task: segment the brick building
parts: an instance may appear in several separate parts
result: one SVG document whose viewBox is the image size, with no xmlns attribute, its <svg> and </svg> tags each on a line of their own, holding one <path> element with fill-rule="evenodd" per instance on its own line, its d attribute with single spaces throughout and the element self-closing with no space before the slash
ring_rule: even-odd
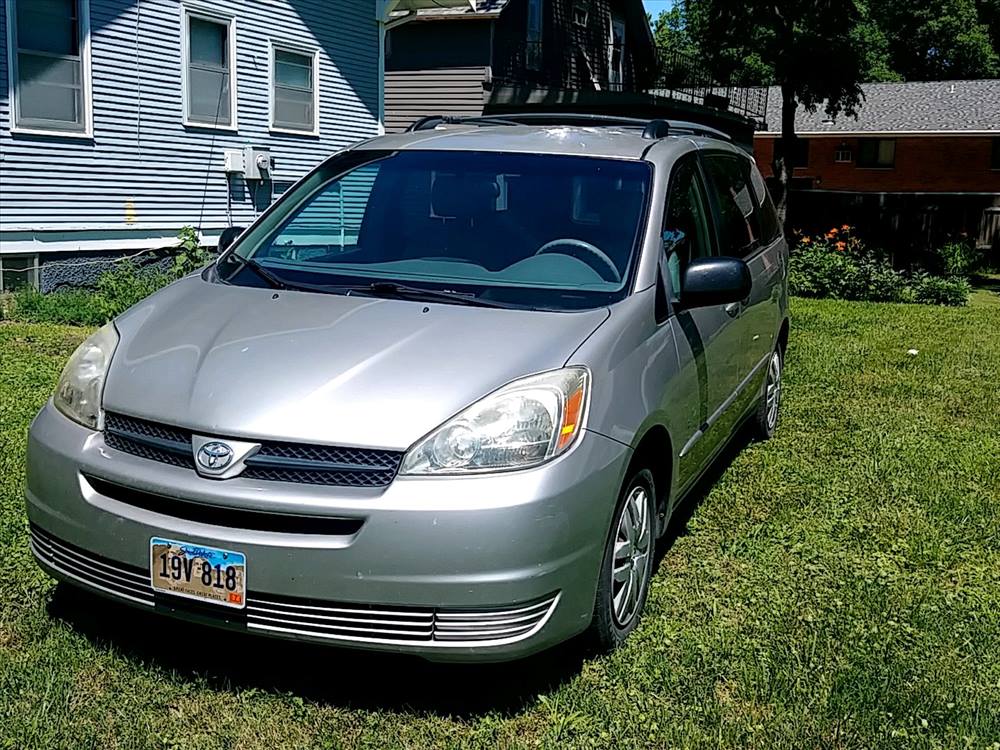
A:
<svg viewBox="0 0 1000 750">
<path fill-rule="evenodd" d="M 792 219 L 797 227 L 810 231 L 846 222 L 857 225 L 867 234 L 893 250 L 926 249 L 957 235 L 974 236 L 981 247 L 997 251 L 1000 244 L 1000 80 L 951 81 L 871 84 L 863 86 L 865 98 L 855 118 L 844 114 L 830 119 L 821 108 L 814 114 L 799 109 L 795 122 L 799 141 L 794 157 Z M 774 148 L 780 148 L 780 92 L 772 90 L 768 98 L 769 110 L 764 129 L 755 134 L 755 156 L 765 176 L 771 176 Z"/>
</svg>

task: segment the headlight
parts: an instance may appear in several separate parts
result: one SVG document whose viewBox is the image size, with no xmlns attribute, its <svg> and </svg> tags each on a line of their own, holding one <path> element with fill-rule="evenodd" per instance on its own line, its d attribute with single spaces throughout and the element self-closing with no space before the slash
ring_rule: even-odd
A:
<svg viewBox="0 0 1000 750">
<path fill-rule="evenodd" d="M 91 429 L 98 429 L 100 425 L 101 405 L 106 374 L 119 339 L 117 332 L 112 323 L 108 323 L 82 343 L 71 356 L 60 377 L 53 399 L 55 406 L 69 418 Z"/>
<path fill-rule="evenodd" d="M 526 468 L 537 465 L 566 451 L 582 431 L 589 394 L 589 373 L 584 367 L 569 367 L 520 379 L 501 388 L 463 411 L 421 440 L 404 457 L 399 473 L 412 475 L 473 473 Z"/>
</svg>

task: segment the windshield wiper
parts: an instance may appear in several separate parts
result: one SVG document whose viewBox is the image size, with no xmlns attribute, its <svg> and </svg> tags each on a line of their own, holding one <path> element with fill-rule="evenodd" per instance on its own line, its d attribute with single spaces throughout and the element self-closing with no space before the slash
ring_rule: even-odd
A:
<svg viewBox="0 0 1000 750">
<path fill-rule="evenodd" d="M 283 289 L 294 289 L 299 287 L 284 280 L 256 261 L 251 258 L 246 258 L 235 253 L 231 253 L 226 259 L 231 259 L 236 261 L 242 267 L 248 268 L 269 284 L 272 288 Z"/>
<path fill-rule="evenodd" d="M 510 309 L 525 309 L 521 306 L 509 304 L 493 300 L 487 300 L 472 294 L 465 293 L 449 290 L 439 290 L 413 286 L 387 281 L 375 281 L 368 284 L 345 286 L 346 291 L 355 291 L 380 296 L 386 295 L 413 300 L 436 301 L 483 307 Z"/>
<path fill-rule="evenodd" d="M 389 281 L 376 281 L 360 284 L 334 284 L 330 285 L 288 281 L 278 276 L 255 260 L 234 253 L 226 257 L 235 260 L 242 267 L 248 268 L 275 288 L 287 290 L 308 291 L 323 293 L 356 293 L 374 296 L 388 296 L 411 300 L 436 301 L 472 306 L 507 309 L 530 309 L 523 306 L 483 299 L 474 295 L 450 290 L 438 290 L 401 284 Z"/>
</svg>

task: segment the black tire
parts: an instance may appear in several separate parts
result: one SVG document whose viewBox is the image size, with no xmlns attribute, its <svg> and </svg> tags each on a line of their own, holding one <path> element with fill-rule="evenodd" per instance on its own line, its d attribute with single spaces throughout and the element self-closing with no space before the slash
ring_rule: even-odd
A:
<svg viewBox="0 0 1000 750">
<path fill-rule="evenodd" d="M 647 598 L 654 565 L 657 521 L 655 485 L 652 473 L 645 468 L 633 472 L 623 487 L 612 519 L 600 572 L 592 621 L 588 635 L 592 644 L 600 651 L 610 651 L 619 647 L 638 624 Z M 641 525 L 642 519 L 636 517 L 635 509 L 642 505 L 645 509 L 645 528 L 637 531 L 634 539 L 630 541 L 631 547 L 622 547 L 622 526 L 623 515 L 628 513 L 630 521 L 635 520 Z M 621 590 L 628 585 L 636 586 L 634 602 L 627 609 L 616 605 L 616 595 L 621 602 L 630 597 Z M 615 581 L 615 565 L 617 561 L 619 575 L 628 576 L 624 581 Z M 622 553 L 616 562 L 615 556 L 616 546 Z M 622 564 L 627 556 L 629 562 L 627 566 Z M 636 559 L 633 550 L 642 557 Z M 638 492 L 642 499 L 635 497 Z"/>
<path fill-rule="evenodd" d="M 778 425 L 780 414 L 780 406 L 783 387 L 782 381 L 783 373 L 783 349 L 779 346 L 772 354 L 766 365 L 766 371 L 757 408 L 752 419 L 753 430 L 756 438 L 762 441 L 770 439 L 774 434 Z M 773 405 L 771 398 L 773 394 Z"/>
</svg>

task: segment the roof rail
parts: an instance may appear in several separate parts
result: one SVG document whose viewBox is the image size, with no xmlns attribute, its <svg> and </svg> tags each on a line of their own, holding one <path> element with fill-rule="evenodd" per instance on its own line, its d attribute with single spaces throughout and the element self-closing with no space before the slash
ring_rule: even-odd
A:
<svg viewBox="0 0 1000 750">
<path fill-rule="evenodd" d="M 462 117 L 441 115 L 432 115 L 421 118 L 407 127 L 407 132 L 430 130 L 445 124 L 478 126 L 501 125 L 572 125 L 598 127 L 611 127 L 618 126 L 642 128 L 642 138 L 650 140 L 655 140 L 671 135 L 687 134 L 732 141 L 727 133 L 703 124 L 688 121 L 657 119 L 649 119 L 586 113 L 551 113 L 531 112 L 527 113 L 507 113 L 495 116 Z"/>
</svg>

